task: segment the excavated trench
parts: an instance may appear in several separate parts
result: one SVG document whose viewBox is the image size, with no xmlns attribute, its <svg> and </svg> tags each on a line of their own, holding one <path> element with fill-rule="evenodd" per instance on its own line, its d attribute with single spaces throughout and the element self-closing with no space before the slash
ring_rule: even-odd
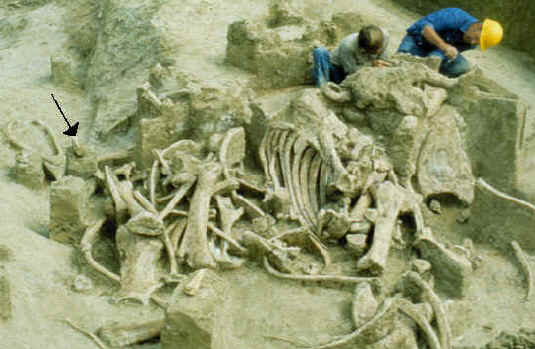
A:
<svg viewBox="0 0 535 349">
<path fill-rule="evenodd" d="M 535 302 L 532 295 L 534 258 L 535 188 L 528 179 L 534 128 L 529 83 L 535 72 L 526 68 L 521 80 L 500 78 L 521 68 L 521 63 L 500 73 L 492 70 L 506 58 L 527 59 L 501 48 L 485 57 L 474 51 L 467 55 L 476 65 L 467 75 L 450 80 L 437 73 L 437 61 L 393 54 L 406 26 L 418 17 L 392 2 L 365 1 L 357 8 L 349 1 L 231 1 L 117 0 L 35 1 L 12 1 L 0 6 L 0 63 L 5 64 L 2 113 L 1 182 L 0 255 L 0 336 L 5 347 L 104 348 L 361 348 L 531 348 L 535 346 Z M 310 85 L 310 50 L 319 43 L 329 48 L 367 23 L 377 23 L 391 30 L 391 68 L 364 68 L 325 94 Z M 512 14 L 495 12 L 491 2 L 488 15 L 501 15 L 512 46 L 530 51 Z M 65 126 L 50 98 L 53 92 L 70 119 L 80 122 L 79 135 L 73 139 L 61 134 Z M 431 10 L 427 2 L 398 1 L 412 8 Z M 531 4 L 518 2 L 526 10 L 522 16 L 530 16 Z M 481 16 L 479 4 L 466 8 Z"/>
</svg>

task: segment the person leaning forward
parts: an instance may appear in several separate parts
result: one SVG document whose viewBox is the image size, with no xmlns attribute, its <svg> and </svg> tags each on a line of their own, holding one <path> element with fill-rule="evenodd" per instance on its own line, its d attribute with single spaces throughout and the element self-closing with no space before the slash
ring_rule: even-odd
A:
<svg viewBox="0 0 535 349">
<path fill-rule="evenodd" d="M 362 66 L 368 65 L 377 66 L 385 66 L 389 65 L 384 59 L 387 46 L 388 46 L 389 36 L 388 32 L 384 29 L 374 25 L 369 25 L 364 27 L 357 33 L 350 34 L 342 40 L 337 48 L 331 53 L 324 47 L 316 47 L 313 52 L 314 65 L 312 75 L 313 81 L 317 87 L 322 87 L 328 82 L 332 82 L 338 84 L 344 80 L 347 75 L 354 73 L 359 70 Z"/>
<path fill-rule="evenodd" d="M 407 29 L 407 33 L 400 45 L 397 52 L 410 54 L 421 57 L 436 56 L 441 58 L 440 72 L 449 77 L 457 77 L 467 72 L 470 68 L 468 61 L 458 52 L 473 49 L 479 44 L 483 52 L 490 46 L 496 45 L 501 41 L 503 34 L 503 29 L 500 23 L 487 18 L 482 23 L 477 19 L 461 9 L 457 8 L 445 8 L 427 15 L 414 23 Z"/>
</svg>

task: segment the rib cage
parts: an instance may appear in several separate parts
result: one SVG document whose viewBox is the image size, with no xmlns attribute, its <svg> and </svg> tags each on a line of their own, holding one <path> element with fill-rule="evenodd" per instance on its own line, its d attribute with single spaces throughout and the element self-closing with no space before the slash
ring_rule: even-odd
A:
<svg viewBox="0 0 535 349">
<path fill-rule="evenodd" d="M 307 227 L 312 231 L 319 234 L 320 226 L 318 217 L 320 209 L 326 200 L 326 187 L 332 172 L 327 164 L 322 158 L 320 151 L 293 129 L 280 127 L 270 127 L 263 138 L 260 149 L 260 155 L 268 182 L 272 184 L 272 190 L 276 191 L 282 189 L 287 190 L 290 196 L 293 211 L 298 217 L 300 223 Z"/>
</svg>

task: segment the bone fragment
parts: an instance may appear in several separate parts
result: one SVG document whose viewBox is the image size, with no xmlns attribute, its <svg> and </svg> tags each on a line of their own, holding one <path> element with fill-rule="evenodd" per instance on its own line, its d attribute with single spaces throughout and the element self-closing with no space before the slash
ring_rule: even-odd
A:
<svg viewBox="0 0 535 349">
<path fill-rule="evenodd" d="M 485 189 L 496 196 L 503 199 L 517 204 L 526 207 L 534 212 L 535 212 L 535 205 L 532 204 L 526 201 L 515 198 L 496 189 L 489 184 L 482 179 L 484 178 L 479 177 L 476 182 L 476 185 L 480 187 Z"/>
<path fill-rule="evenodd" d="M 440 343 L 442 349 L 451 349 L 451 331 L 444 308 L 440 299 L 433 290 L 431 286 L 425 281 L 415 272 L 407 272 L 407 278 L 419 287 L 422 292 L 423 297 L 425 301 L 429 302 L 434 311 L 439 331 L 439 335 Z"/>
<path fill-rule="evenodd" d="M 296 198 L 297 207 L 300 214 L 307 223 L 307 224 L 312 230 L 317 231 L 318 223 L 318 219 L 311 214 L 310 204 L 307 199 L 308 193 L 308 186 L 302 182 L 302 177 L 307 175 L 306 171 L 301 171 L 301 165 L 308 166 L 309 157 L 305 157 L 306 151 L 308 149 L 307 144 L 302 138 L 298 138 L 294 144 L 293 148 L 294 152 L 293 160 L 290 177 L 293 188 L 293 192 Z"/>
<path fill-rule="evenodd" d="M 159 280 L 157 273 L 157 265 L 160 258 L 163 245 L 161 241 L 150 236 L 137 234 L 132 231 L 133 225 L 130 229 L 125 225 L 121 225 L 118 230 L 115 237 L 117 249 L 121 252 L 120 280 L 121 288 L 118 295 L 115 300 L 118 302 L 124 299 L 130 299 L 139 301 L 146 306 L 152 293 L 163 285 Z M 144 230 L 146 228 L 140 227 Z"/>
<path fill-rule="evenodd" d="M 102 341 L 98 336 L 93 333 L 83 329 L 79 326 L 75 324 L 68 318 L 67 317 L 64 321 L 72 328 L 76 330 L 85 335 L 94 341 L 97 346 L 102 349 L 108 349 L 108 348 Z"/>
<path fill-rule="evenodd" d="M 328 349 L 344 347 L 351 343 L 359 341 L 371 342 L 376 341 L 392 332 L 394 324 L 394 320 L 397 312 L 397 306 L 396 302 L 397 298 L 388 298 L 383 301 L 374 317 L 370 320 L 351 333 L 328 343 L 319 346 L 309 347 L 311 349 Z M 375 338 L 368 338 L 370 337 L 377 337 Z"/>
<path fill-rule="evenodd" d="M 322 94 L 330 100 L 339 103 L 346 103 L 350 101 L 352 97 L 351 92 L 348 88 L 343 88 L 336 84 L 331 82 L 329 82 L 322 86 L 321 90 Z"/>
<path fill-rule="evenodd" d="M 141 206 L 146 210 L 157 216 L 158 212 L 151 202 L 144 197 L 140 192 L 136 190 L 136 191 L 133 192 L 134 197 Z"/>
<path fill-rule="evenodd" d="M 156 157 L 159 162 L 162 166 L 164 170 L 162 173 L 166 175 L 170 175 L 172 172 L 168 162 L 164 159 L 163 154 L 166 151 L 164 150 L 163 152 L 156 149 L 153 149 L 153 153 Z"/>
<path fill-rule="evenodd" d="M 308 236 L 313 246 L 317 249 L 321 256 L 323 260 L 324 264 L 324 268 L 326 268 L 331 265 L 331 259 L 327 249 L 315 234 L 313 234 L 309 233 Z"/>
<path fill-rule="evenodd" d="M 105 171 L 107 187 L 112 197 L 114 203 L 117 220 L 119 222 L 123 221 L 125 217 L 128 210 L 128 206 L 121 196 L 113 177 L 108 166 L 105 166 Z"/>
<path fill-rule="evenodd" d="M 214 224 L 210 223 L 208 223 L 208 228 L 215 234 L 226 241 L 236 249 L 240 251 L 242 253 L 247 253 L 247 249 L 242 246 L 235 240 L 224 232 L 217 228 Z"/>
<path fill-rule="evenodd" d="M 32 148 L 18 141 L 16 137 L 14 136 L 14 132 L 13 128 L 18 121 L 16 120 L 11 120 L 7 125 L 5 133 L 8 140 L 12 145 L 22 150 L 25 150 L 29 152 L 33 152 Z"/>
<path fill-rule="evenodd" d="M 152 205 L 156 205 L 156 201 L 155 197 L 156 187 L 160 180 L 160 168 L 159 166 L 160 164 L 158 160 L 154 160 L 151 171 L 150 182 L 150 198 Z"/>
<path fill-rule="evenodd" d="M 175 252 L 175 248 L 170 238 L 170 237 L 169 233 L 175 229 L 178 224 L 178 222 L 174 222 L 176 223 L 170 225 L 164 229 L 162 239 L 162 243 L 163 241 L 168 256 L 170 267 L 170 275 L 174 275 L 178 274 L 177 263 L 176 264 Z"/>
<path fill-rule="evenodd" d="M 204 268 L 199 270 L 198 270 L 194 273 L 192 278 L 185 284 L 183 288 L 183 292 L 187 295 L 191 296 L 195 296 L 199 291 L 201 287 L 202 281 L 206 274 L 208 269 Z"/>
<path fill-rule="evenodd" d="M 177 220 L 173 225 L 172 223 L 172 228 L 170 231 L 170 237 L 171 243 L 176 256 L 176 252 L 178 248 L 178 244 L 183 234 L 187 224 L 187 219 L 183 218 Z M 187 217 L 187 212 L 186 215 Z"/>
<path fill-rule="evenodd" d="M 311 162 L 308 176 L 308 182 L 309 202 L 311 203 L 311 207 L 314 214 L 317 214 L 319 211 L 319 196 L 318 183 L 318 179 L 320 175 L 320 169 L 322 162 L 321 156 L 317 151 L 314 157 Z"/>
<path fill-rule="evenodd" d="M 46 155 L 41 154 L 42 158 L 56 166 L 60 165 L 61 158 L 63 155 L 63 150 L 59 145 L 55 136 L 55 133 L 51 130 L 49 126 L 44 123 L 40 120 L 32 120 L 32 123 L 39 126 L 43 128 L 53 146 L 55 154 L 51 157 Z"/>
<path fill-rule="evenodd" d="M 241 206 L 239 209 L 234 208 L 231 199 L 217 195 L 215 198 L 220 215 L 220 223 L 223 231 L 228 237 L 232 236 L 232 227 L 237 220 L 244 214 L 244 210 Z M 222 242 L 222 249 L 223 255 L 227 253 L 228 246 L 228 242 L 226 240 Z"/>
<path fill-rule="evenodd" d="M 121 160 L 129 158 L 132 156 L 132 148 L 129 149 L 123 150 L 122 150 L 102 155 L 97 157 L 97 162 L 102 163 L 100 162 L 105 162 L 117 160 Z"/>
<path fill-rule="evenodd" d="M 142 323 L 105 325 L 98 330 L 97 333 L 100 337 L 112 347 L 123 347 L 145 341 L 158 336 L 164 325 L 164 319 L 160 319 Z"/>
<path fill-rule="evenodd" d="M 180 202 L 190 189 L 193 186 L 194 182 L 186 182 L 188 183 L 184 183 L 176 193 L 172 199 L 168 203 L 164 209 L 160 212 L 159 216 L 162 220 L 166 218 L 169 213 L 173 210 L 176 205 Z"/>
<path fill-rule="evenodd" d="M 303 275 L 282 273 L 274 269 L 270 264 L 267 258 L 268 257 L 264 257 L 264 265 L 269 274 L 273 275 L 280 278 L 288 279 L 305 281 L 322 282 L 329 281 L 336 282 L 344 284 L 357 284 L 363 282 L 367 282 L 378 283 L 379 279 L 375 277 L 357 277 L 334 275 Z"/>
<path fill-rule="evenodd" d="M 92 225 L 87 228 L 82 238 L 80 243 L 80 247 L 81 251 L 89 265 L 93 267 L 93 268 L 107 277 L 115 281 L 120 282 L 120 276 L 110 271 L 103 266 L 96 262 L 92 256 L 91 250 L 95 241 L 97 240 L 100 228 L 101 228 L 105 221 L 105 219 L 100 219 Z"/>
<path fill-rule="evenodd" d="M 296 188 L 292 179 L 292 170 L 291 159 L 292 149 L 295 143 L 298 139 L 298 134 L 295 132 L 291 132 L 285 139 L 284 145 L 281 144 L 282 150 L 278 153 L 282 169 L 282 174 L 285 185 L 289 192 L 291 201 L 292 203 L 290 216 L 296 216 L 303 225 L 307 226 L 310 224 L 303 218 L 302 211 L 299 204 L 297 200 Z"/>
<path fill-rule="evenodd" d="M 533 273 L 526 255 L 519 245 L 517 241 L 512 241 L 511 244 L 515 255 L 520 265 L 525 276 L 526 281 L 527 285 L 527 293 L 524 300 L 528 301 L 531 297 L 533 292 Z"/>
<path fill-rule="evenodd" d="M 235 204 L 243 208 L 244 208 L 246 214 L 250 217 L 254 219 L 255 218 L 262 217 L 266 216 L 266 213 L 259 207 L 251 201 L 239 194 L 235 191 L 231 192 L 231 196 Z"/>
<path fill-rule="evenodd" d="M 397 302 L 398 306 L 401 311 L 412 319 L 422 330 L 425 334 L 429 343 L 430 349 L 442 349 L 440 344 L 437 336 L 433 330 L 429 322 L 424 315 L 418 312 L 412 303 L 411 303 L 405 299 L 400 298 Z"/>
</svg>

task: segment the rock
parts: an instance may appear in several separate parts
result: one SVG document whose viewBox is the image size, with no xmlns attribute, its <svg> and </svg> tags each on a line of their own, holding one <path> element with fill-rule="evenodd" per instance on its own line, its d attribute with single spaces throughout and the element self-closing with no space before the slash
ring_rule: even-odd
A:
<svg viewBox="0 0 535 349">
<path fill-rule="evenodd" d="M 20 184 L 24 185 L 31 189 L 40 189 L 44 187 L 45 181 L 45 176 L 43 168 L 43 164 L 41 156 L 36 152 L 23 151 L 16 154 L 14 172 L 15 180 Z"/>
<path fill-rule="evenodd" d="M 433 199 L 429 201 L 429 209 L 433 212 L 437 214 L 441 214 L 441 206 L 439 201 L 434 199 Z"/>
<path fill-rule="evenodd" d="M 98 34 L 95 40 L 87 73 L 86 83 L 89 95 L 92 96 L 95 107 L 94 111 L 95 115 L 92 138 L 104 138 L 114 129 L 136 114 L 137 105 L 135 92 L 123 86 L 140 86 L 146 79 L 146 72 L 157 63 L 165 54 L 165 31 L 157 27 L 159 22 L 152 20 L 162 4 L 154 0 L 149 0 L 145 6 L 131 6 L 123 0 L 111 0 L 106 3 L 104 16 L 98 20 Z"/>
<path fill-rule="evenodd" d="M 466 223 L 470 217 L 471 215 L 471 210 L 468 208 L 460 211 L 456 219 L 458 223 Z"/>
<path fill-rule="evenodd" d="M 461 298 L 465 296 L 471 284 L 472 264 L 465 256 L 457 254 L 447 249 L 441 244 L 429 238 L 423 238 L 418 240 L 415 244 L 421 254 L 422 258 L 430 262 L 432 266 L 432 270 L 436 283 L 436 287 L 443 292 L 447 293 L 450 297 Z"/>
<path fill-rule="evenodd" d="M 352 311 L 353 321 L 356 328 L 358 328 L 373 318 L 377 311 L 379 303 L 377 301 L 372 291 L 372 288 L 369 283 L 364 282 L 357 285 L 354 291 L 352 305 Z"/>
<path fill-rule="evenodd" d="M 75 278 L 72 285 L 73 289 L 77 292 L 84 292 L 89 291 L 93 288 L 93 284 L 91 279 L 84 275 L 80 274 L 75 277 Z"/>
<path fill-rule="evenodd" d="M 311 77 L 312 65 L 310 59 L 314 46 L 320 44 L 329 47 L 334 47 L 343 37 L 360 28 L 361 18 L 358 14 L 352 13 L 339 14 L 330 21 L 325 21 L 318 24 L 308 23 L 301 14 L 301 10 L 288 2 L 276 0 L 271 7 L 267 23 L 257 22 L 237 21 L 229 25 L 227 35 L 226 61 L 231 64 L 256 74 L 258 79 L 257 84 L 263 88 L 277 88 L 300 85 L 312 82 Z"/>
<path fill-rule="evenodd" d="M 50 233 L 50 238 L 56 241 L 64 243 L 75 243 L 79 241 L 89 223 L 90 213 L 89 199 L 95 187 L 79 177 L 71 176 L 65 176 L 51 184 L 50 193 L 50 221 L 49 225 Z"/>
<path fill-rule="evenodd" d="M 155 215 L 147 211 L 143 211 L 138 214 L 130 219 L 125 225 L 130 232 L 141 235 L 148 236 L 157 236 L 163 233 L 164 227 L 163 221 Z"/>
<path fill-rule="evenodd" d="M 415 259 L 411 261 L 410 266 L 411 270 L 412 270 L 423 276 L 431 271 L 431 265 L 428 261 L 420 259 Z M 425 277 L 422 278 L 426 279 Z"/>
<path fill-rule="evenodd" d="M 347 234 L 346 237 L 347 243 L 346 248 L 352 251 L 357 255 L 359 256 L 363 254 L 367 248 L 367 242 L 366 244 L 367 235 L 363 234 Z"/>
<path fill-rule="evenodd" d="M 124 347 L 138 343 L 142 343 L 151 339 L 158 337 L 164 324 L 163 319 L 159 319 L 150 321 L 143 319 L 135 322 L 123 324 L 119 323 L 119 324 L 114 323 L 101 327 L 98 331 L 98 336 L 104 340 L 110 347 Z"/>
<path fill-rule="evenodd" d="M 454 108 L 450 107 L 445 107 L 433 118 L 433 122 L 430 127 L 431 129 L 422 147 L 419 158 L 417 175 L 422 194 L 427 198 L 432 195 L 447 194 L 453 195 L 470 206 L 474 198 L 474 189 L 475 181 L 472 171 L 470 161 L 464 149 L 463 142 L 456 123 L 456 118 L 458 114 Z"/>
<path fill-rule="evenodd" d="M 150 119 L 142 119 L 139 123 L 139 128 L 137 156 L 137 160 L 141 164 L 140 168 L 145 168 L 151 166 L 154 159 L 154 156 L 152 152 L 155 149 L 165 149 L 170 143 L 171 136 L 168 121 L 161 117 L 158 118 Z"/>
<path fill-rule="evenodd" d="M 349 75 L 340 86 L 347 88 L 351 91 L 355 105 L 360 109 L 369 108 L 376 110 L 390 110 L 395 111 L 402 115 L 413 115 L 420 118 L 427 116 L 429 110 L 435 109 L 444 96 L 440 92 L 436 97 L 433 92 L 437 93 L 437 90 L 427 88 L 429 92 L 427 94 L 425 86 L 429 85 L 435 88 L 449 88 L 455 86 L 456 82 L 454 79 L 449 79 L 432 70 L 422 63 L 407 63 L 399 65 L 395 65 L 386 69 L 376 69 L 372 67 L 365 66 L 356 74 Z M 404 59 L 401 55 L 398 59 Z"/>
<path fill-rule="evenodd" d="M 395 170 L 402 178 L 408 181 L 416 172 L 416 164 L 424 134 L 418 127 L 419 125 L 417 117 L 408 115 L 403 118 L 393 135 L 391 144 L 388 150 L 390 156 Z"/>
<path fill-rule="evenodd" d="M 96 151 L 88 147 L 84 147 L 83 154 L 76 154 L 73 148 L 71 147 L 66 150 L 66 174 L 79 177 L 86 179 L 92 177 L 97 173 L 98 169 L 98 155 Z"/>
<path fill-rule="evenodd" d="M 225 312 L 228 294 L 228 284 L 214 272 L 210 270 L 200 270 L 204 275 L 201 280 L 195 295 L 190 296 L 185 293 L 185 287 L 189 284 L 188 280 L 181 283 L 174 291 L 166 311 L 165 325 L 161 333 L 162 349 L 229 349 L 228 340 L 230 333 L 230 326 L 234 320 L 229 318 L 229 313 Z"/>
<path fill-rule="evenodd" d="M 151 84 L 149 82 L 145 82 L 144 84 L 136 89 L 137 99 L 137 111 L 136 113 L 138 118 L 147 118 L 149 119 L 157 117 L 161 115 L 161 105 L 162 103 L 155 93 L 151 88 Z"/>
</svg>

